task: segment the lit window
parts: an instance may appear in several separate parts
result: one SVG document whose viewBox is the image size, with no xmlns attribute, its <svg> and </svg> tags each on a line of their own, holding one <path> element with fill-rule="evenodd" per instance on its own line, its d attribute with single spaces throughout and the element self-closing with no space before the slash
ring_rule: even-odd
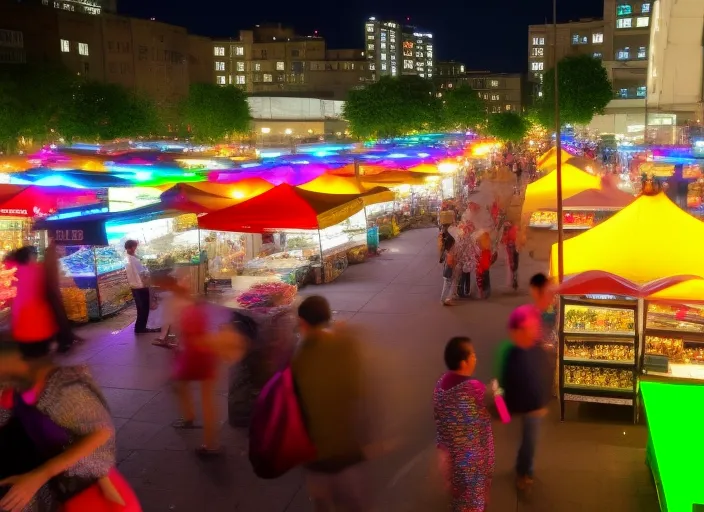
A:
<svg viewBox="0 0 704 512">
<path fill-rule="evenodd" d="M 254 71 L 261 71 L 261 64 L 259 63 L 255 63 L 254 66 Z"/>
<path fill-rule="evenodd" d="M 646 16 L 642 17 L 640 17 L 636 18 L 636 26 L 639 27 L 648 27 L 649 25 L 650 18 Z"/>
<path fill-rule="evenodd" d="M 630 48 L 628 47 L 623 48 L 625 49 L 618 50 L 616 58 L 618 59 L 616 60 L 626 60 L 630 58 Z"/>
<path fill-rule="evenodd" d="M 225 56 L 225 47 L 214 47 L 214 55 L 217 56 Z"/>
<path fill-rule="evenodd" d="M 382 53 L 380 56 L 381 60 L 387 60 L 387 55 L 386 53 Z"/>
<path fill-rule="evenodd" d="M 66 53 L 70 52 L 70 43 L 68 40 L 62 39 L 60 41 L 61 48 L 61 52 Z"/>
<path fill-rule="evenodd" d="M 386 48 L 386 43 L 382 43 L 384 42 L 380 43 L 380 49 L 385 50 Z"/>
<path fill-rule="evenodd" d="M 646 13 L 650 13 L 651 11 L 651 4 L 649 3 L 643 3 L 641 7 L 641 12 L 645 14 Z"/>
<path fill-rule="evenodd" d="M 593 54 L 593 58 L 601 60 L 603 56 L 602 53 L 598 52 L 596 52 Z"/>
<path fill-rule="evenodd" d="M 460 73 L 464 73 L 465 71 L 465 67 L 464 65 L 460 65 Z"/>
<path fill-rule="evenodd" d="M 80 55 L 87 56 L 89 55 L 89 48 L 87 43 L 78 43 L 78 52 Z"/>
<path fill-rule="evenodd" d="M 632 13 L 632 6 L 629 4 L 621 4 L 617 5 L 617 16 L 624 16 L 631 15 Z"/>
<path fill-rule="evenodd" d="M 382 31 L 380 34 L 380 40 L 382 41 L 386 41 L 387 37 L 387 33 L 386 31 Z"/>
<path fill-rule="evenodd" d="M 642 98 L 646 97 L 646 86 L 638 86 L 636 90 L 636 96 L 640 98 Z"/>
<path fill-rule="evenodd" d="M 645 59 L 647 55 L 647 50 L 645 46 L 641 46 L 638 50 L 637 57 L 639 59 Z"/>
<path fill-rule="evenodd" d="M 233 79 L 232 75 L 228 75 L 228 84 L 232 85 L 230 84 L 232 84 L 232 79 Z"/>
<path fill-rule="evenodd" d="M 281 61 L 278 61 L 276 64 L 276 70 L 279 71 L 284 71 L 285 69 L 285 63 Z"/>
<path fill-rule="evenodd" d="M 604 39 L 603 33 L 593 33 L 592 36 L 592 44 L 599 44 L 603 43 L 603 37 Z"/>
<path fill-rule="evenodd" d="M 543 62 L 532 62 L 531 65 L 531 70 L 534 71 L 541 71 L 544 69 L 544 65 Z M 492 85 L 493 83 L 495 81 L 492 81 Z"/>
<path fill-rule="evenodd" d="M 628 96 L 628 89 L 626 88 L 621 88 L 619 91 L 619 96 L 622 98 L 627 98 Z"/>
<path fill-rule="evenodd" d="M 538 97 L 542 97 L 543 96 L 543 92 L 541 91 L 538 92 Z"/>
<path fill-rule="evenodd" d="M 236 78 L 236 84 L 241 85 L 245 84 L 245 76 L 243 75 L 237 75 Z"/>
<path fill-rule="evenodd" d="M 573 34 L 572 37 L 572 44 L 579 44 L 580 42 L 580 36 L 577 34 Z"/>
<path fill-rule="evenodd" d="M 371 35 L 367 35 L 367 40 L 374 41 L 375 38 L 374 35 L 370 34 Z"/>
<path fill-rule="evenodd" d="M 390 59 L 393 61 L 397 60 L 396 59 L 396 55 L 392 53 L 390 56 Z"/>
<path fill-rule="evenodd" d="M 403 69 L 407 69 L 411 70 L 414 69 L 414 62 L 415 61 L 411 60 L 404 59 L 403 64 Z"/>
<path fill-rule="evenodd" d="M 372 43 L 371 43 L 367 45 L 367 49 L 371 51 L 373 51 L 375 49 L 375 45 Z"/>
<path fill-rule="evenodd" d="M 243 62 L 237 62 L 236 65 L 236 70 L 239 72 L 243 72 L 245 69 L 245 63 Z"/>
<path fill-rule="evenodd" d="M 273 81 L 273 77 L 272 74 L 264 74 L 263 77 L 263 82 L 271 82 Z"/>
<path fill-rule="evenodd" d="M 374 63 L 370 63 L 368 67 L 369 70 L 371 71 L 375 71 L 376 69 L 376 68 Z"/>
<path fill-rule="evenodd" d="M 493 87 L 499 87 L 499 81 L 497 80 L 491 80 L 490 82 L 490 86 Z M 542 69 L 542 63 L 539 64 L 541 64 L 541 68 L 539 69 Z"/>
<path fill-rule="evenodd" d="M 500 95 L 496 94 L 492 94 L 491 97 L 491 101 L 499 101 L 500 99 Z"/>
<path fill-rule="evenodd" d="M 374 25 L 372 24 L 367 24 L 366 27 L 367 32 L 374 32 Z"/>
<path fill-rule="evenodd" d="M 218 71 L 225 71 L 225 62 L 223 61 L 216 61 L 215 64 L 215 70 Z"/>
<path fill-rule="evenodd" d="M 632 26 L 632 18 L 624 18 L 622 19 L 617 19 L 616 22 L 616 28 L 631 28 Z"/>
<path fill-rule="evenodd" d="M 244 54 L 244 47 L 242 46 L 237 46 L 235 49 L 235 55 L 238 56 L 243 56 Z"/>
<path fill-rule="evenodd" d="M 509 104 L 508 103 L 505 107 L 506 111 L 511 111 L 512 109 L 511 105 Z"/>
<path fill-rule="evenodd" d="M 387 64 L 385 63 L 381 63 L 381 71 L 386 71 L 387 69 Z"/>
<path fill-rule="evenodd" d="M 221 75 L 216 77 L 216 83 L 219 85 L 225 85 L 226 83 L 226 77 Z"/>
<path fill-rule="evenodd" d="M 432 67 L 433 63 L 432 60 L 427 60 L 426 63 L 427 66 Z"/>
</svg>

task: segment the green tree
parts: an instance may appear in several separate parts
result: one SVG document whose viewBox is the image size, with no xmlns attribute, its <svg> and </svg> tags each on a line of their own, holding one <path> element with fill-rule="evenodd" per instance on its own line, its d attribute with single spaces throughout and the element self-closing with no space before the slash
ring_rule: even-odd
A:
<svg viewBox="0 0 704 512">
<path fill-rule="evenodd" d="M 576 55 L 566 57 L 558 62 L 559 98 L 560 118 L 561 124 L 571 124 L 584 125 L 589 124 L 595 115 L 603 113 L 605 107 L 613 97 L 613 90 L 606 71 L 600 60 L 595 59 L 588 55 Z M 547 128 L 554 128 L 554 80 L 554 69 L 550 69 L 545 74 L 542 92 L 544 96 L 536 103 L 537 117 L 542 125 Z"/>
<path fill-rule="evenodd" d="M 486 106 L 479 96 L 478 92 L 467 85 L 459 85 L 461 86 L 448 90 L 443 97 L 443 124 L 445 129 L 458 129 L 462 130 L 475 129 L 480 125 L 484 124 L 486 120 Z"/>
<path fill-rule="evenodd" d="M 361 138 L 377 137 L 382 138 L 398 136 L 412 132 L 425 130 L 435 126 L 442 120 L 441 103 L 436 96 L 431 82 L 415 76 L 405 76 L 397 78 L 384 77 L 362 89 L 350 91 L 344 109 L 344 117 L 349 123 L 351 133 Z"/>
<path fill-rule="evenodd" d="M 512 142 L 517 142 L 523 139 L 526 135 L 530 127 L 530 123 L 524 118 L 518 114 L 511 111 L 500 113 L 489 115 L 486 131 L 490 135 L 503 141 Z"/>
<path fill-rule="evenodd" d="M 190 133 L 193 139 L 204 142 L 217 142 L 236 134 L 242 134 L 250 131 L 250 122 L 251 116 L 246 94 L 240 88 L 233 86 L 220 86 L 213 84 L 192 84 L 187 98 L 182 102 L 180 110 L 181 120 Z"/>
<path fill-rule="evenodd" d="M 77 77 L 63 68 L 49 65 L 35 65 L 29 64 L 20 66 L 12 65 L 0 66 L 0 146 L 7 151 L 15 150 L 21 138 L 38 144 L 58 138 L 56 127 L 61 116 L 72 101 L 72 89 Z"/>
<path fill-rule="evenodd" d="M 157 111 L 153 103 L 124 87 L 116 84 L 108 84 L 92 81 L 75 83 L 71 103 L 60 116 L 58 122 L 58 130 L 66 140 L 80 139 L 94 141 L 152 135 L 158 132 L 160 127 Z"/>
</svg>

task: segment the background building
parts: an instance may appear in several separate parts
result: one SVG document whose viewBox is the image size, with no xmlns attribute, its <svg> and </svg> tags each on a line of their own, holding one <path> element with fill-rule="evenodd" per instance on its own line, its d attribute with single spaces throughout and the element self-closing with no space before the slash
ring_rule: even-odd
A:
<svg viewBox="0 0 704 512">
<path fill-rule="evenodd" d="M 251 30 L 240 31 L 239 40 L 216 40 L 211 43 L 212 67 L 211 80 L 220 85 L 238 85 L 251 94 L 274 94 L 317 96 L 323 98 L 345 99 L 348 91 L 371 79 L 371 72 L 365 59 L 363 50 L 327 50 L 325 40 L 321 37 L 296 35 L 292 29 L 279 25 L 260 25 Z"/>
<path fill-rule="evenodd" d="M 383 76 L 415 75 L 424 78 L 432 78 L 435 70 L 435 62 L 433 34 L 413 26 L 403 25 L 395 21 L 380 21 L 373 17 L 365 22 L 365 54 L 374 74 L 373 79 L 377 80 Z"/>
</svg>

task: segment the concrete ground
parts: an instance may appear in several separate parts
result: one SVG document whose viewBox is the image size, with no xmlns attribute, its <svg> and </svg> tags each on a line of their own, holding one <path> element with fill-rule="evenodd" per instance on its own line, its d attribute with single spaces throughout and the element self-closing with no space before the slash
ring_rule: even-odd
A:
<svg viewBox="0 0 704 512">
<path fill-rule="evenodd" d="M 541 266 L 528 259 L 521 262 L 521 289 L 517 293 L 507 290 L 503 258 L 493 267 L 494 296 L 488 301 L 469 300 L 453 308 L 440 305 L 441 271 L 437 262 L 436 229 L 408 231 L 397 239 L 381 244 L 385 252 L 363 264 L 350 267 L 335 283 L 303 289 L 302 294 L 323 294 L 329 299 L 338 319 L 344 319 L 364 329 L 370 369 L 369 382 L 380 402 L 377 415 L 379 436 L 400 441 L 400 449 L 366 464 L 379 510 L 397 512 L 427 512 L 444 510 L 444 498 L 434 464 L 432 406 L 432 389 L 443 369 L 442 350 L 447 339 L 459 333 L 473 338 L 478 356 L 478 378 L 490 380 L 493 349 L 504 336 L 504 324 L 511 309 L 527 300 L 526 279 Z M 130 327 L 132 312 L 81 329 L 87 340 L 66 362 L 88 362 L 111 404 L 117 428 L 119 468 L 138 492 L 145 511 L 264 512 L 302 512 L 312 510 L 304 489 L 301 472 L 293 472 L 275 481 L 262 481 L 253 475 L 246 457 L 246 433 L 223 424 L 222 437 L 227 454 L 219 460 L 201 461 L 192 452 L 199 443 L 199 431 L 175 431 L 168 425 L 178 415 L 168 381 L 170 352 L 152 346 L 148 335 L 136 339 Z M 609 410 L 602 406 L 589 410 L 570 408 L 568 420 L 561 424 L 554 408 L 546 421 L 536 463 L 536 483 L 533 495 L 523 502 L 517 499 L 511 474 L 517 439 L 513 426 L 495 425 L 497 464 L 489 512 L 594 512 L 653 512 L 658 510 L 655 490 L 644 462 L 646 437 L 645 427 L 628 424 L 629 410 Z M 224 423 L 226 404 L 225 381 L 219 385 L 218 401 Z"/>
</svg>

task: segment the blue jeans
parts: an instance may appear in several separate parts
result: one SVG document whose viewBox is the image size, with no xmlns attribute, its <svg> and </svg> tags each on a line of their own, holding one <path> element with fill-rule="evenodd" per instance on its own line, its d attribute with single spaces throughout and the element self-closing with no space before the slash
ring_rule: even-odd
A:
<svg viewBox="0 0 704 512">
<path fill-rule="evenodd" d="M 453 295 L 456 290 L 456 287 L 454 277 L 452 278 L 443 278 L 443 286 L 441 294 L 441 301 L 444 302 L 452 299 Z"/>
<path fill-rule="evenodd" d="M 523 415 L 521 419 L 522 423 L 521 432 L 521 444 L 518 452 L 516 464 L 516 472 L 519 477 L 533 477 L 533 469 L 534 459 L 542 417 L 536 416 Z"/>
</svg>

